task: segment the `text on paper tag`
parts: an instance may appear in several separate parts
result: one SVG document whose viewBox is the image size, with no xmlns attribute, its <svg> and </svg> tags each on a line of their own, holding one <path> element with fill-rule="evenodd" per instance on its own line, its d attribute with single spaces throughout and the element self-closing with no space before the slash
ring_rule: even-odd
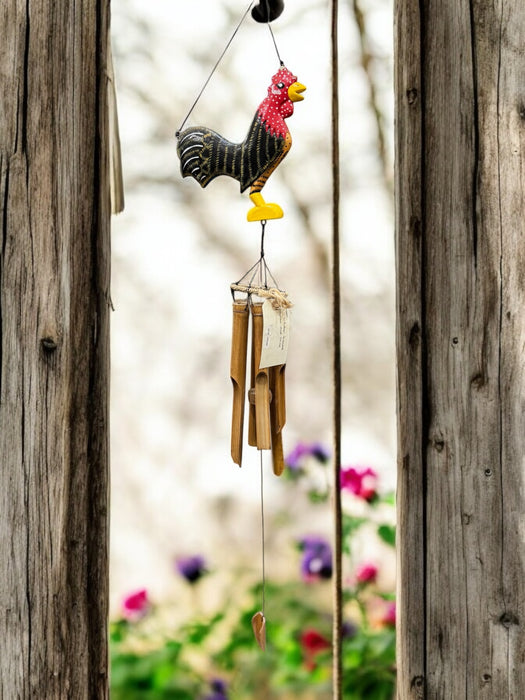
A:
<svg viewBox="0 0 525 700">
<path fill-rule="evenodd" d="M 290 321 L 289 310 L 284 308 L 274 309 L 270 300 L 266 300 L 263 304 L 262 308 L 263 312 L 263 337 L 260 366 L 259 369 L 285 364 L 286 363 L 289 341 Z"/>
</svg>

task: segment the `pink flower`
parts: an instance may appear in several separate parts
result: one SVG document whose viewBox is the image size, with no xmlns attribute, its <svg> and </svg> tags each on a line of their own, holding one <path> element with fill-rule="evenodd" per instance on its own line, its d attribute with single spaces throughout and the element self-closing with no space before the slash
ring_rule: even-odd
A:
<svg viewBox="0 0 525 700">
<path fill-rule="evenodd" d="M 353 467 L 341 468 L 341 489 L 346 489 L 359 498 L 370 502 L 376 495 L 377 473 L 371 467 L 361 468 Z"/>
<path fill-rule="evenodd" d="M 387 626 L 395 627 L 396 623 L 396 605 L 395 601 L 392 601 L 387 604 L 386 609 L 381 620 L 384 625 Z"/>
<path fill-rule="evenodd" d="M 376 581 L 378 572 L 378 567 L 371 563 L 363 564 L 357 568 L 355 575 L 356 579 L 359 584 L 364 584 L 373 583 Z"/>
<path fill-rule="evenodd" d="M 141 589 L 128 595 L 123 599 L 122 606 L 122 612 L 124 617 L 129 620 L 134 621 L 139 619 L 145 615 L 148 611 L 150 606 L 146 589 Z"/>
</svg>

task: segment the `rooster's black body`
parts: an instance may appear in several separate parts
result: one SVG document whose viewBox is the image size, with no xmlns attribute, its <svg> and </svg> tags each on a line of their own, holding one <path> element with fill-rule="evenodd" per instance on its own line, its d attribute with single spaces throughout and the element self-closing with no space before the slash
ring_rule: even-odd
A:
<svg viewBox="0 0 525 700">
<path fill-rule="evenodd" d="M 241 143 L 230 142 L 213 130 L 198 126 L 187 129 L 180 134 L 178 149 L 183 177 L 192 176 L 202 187 L 206 187 L 211 180 L 220 175 L 227 175 L 239 181 L 241 193 L 268 170 L 269 164 L 273 164 L 279 156 L 284 157 L 285 145 L 285 137 L 269 134 L 257 114 L 253 120 L 245 140 Z"/>
</svg>

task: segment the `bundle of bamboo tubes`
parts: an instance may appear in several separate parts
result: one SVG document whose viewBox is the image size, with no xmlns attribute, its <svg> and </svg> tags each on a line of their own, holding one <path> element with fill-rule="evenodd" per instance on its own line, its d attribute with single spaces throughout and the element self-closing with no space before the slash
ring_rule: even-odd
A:
<svg viewBox="0 0 525 700">
<path fill-rule="evenodd" d="M 273 471 L 277 475 L 283 474 L 284 466 L 282 431 L 286 418 L 285 393 L 285 363 L 272 366 L 261 367 L 261 358 L 264 328 L 263 313 L 263 301 L 253 301 L 251 293 L 243 300 L 233 300 L 233 315 L 231 361 L 231 369 L 230 373 L 233 387 L 233 398 L 231 444 L 231 453 L 233 461 L 241 467 L 242 459 L 245 399 L 248 395 L 249 409 L 248 444 L 260 450 L 272 450 Z M 250 315 L 252 320 L 250 388 L 246 393 L 246 378 L 249 322 Z M 284 308 L 291 305 L 287 300 Z"/>
</svg>

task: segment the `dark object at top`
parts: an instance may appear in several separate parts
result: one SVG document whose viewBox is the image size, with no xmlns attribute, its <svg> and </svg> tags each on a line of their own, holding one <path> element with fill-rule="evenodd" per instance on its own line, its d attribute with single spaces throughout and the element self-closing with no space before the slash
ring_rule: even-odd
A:
<svg viewBox="0 0 525 700">
<path fill-rule="evenodd" d="M 284 8 L 284 4 L 283 0 L 260 0 L 258 5 L 253 8 L 251 13 L 254 20 L 261 23 L 265 23 L 274 20 L 281 15 Z M 268 9 L 269 11 L 269 19 L 268 16 Z"/>
</svg>

